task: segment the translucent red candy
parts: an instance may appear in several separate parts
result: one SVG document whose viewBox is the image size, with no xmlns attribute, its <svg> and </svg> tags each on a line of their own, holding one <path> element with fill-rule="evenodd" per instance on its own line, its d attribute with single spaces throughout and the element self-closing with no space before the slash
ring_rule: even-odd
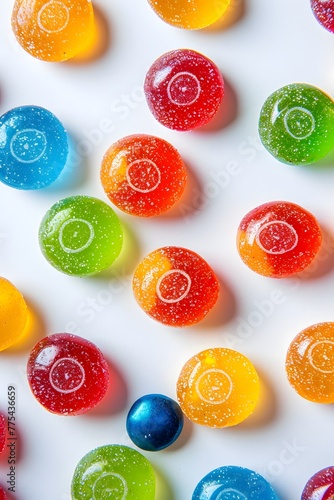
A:
<svg viewBox="0 0 334 500">
<path fill-rule="evenodd" d="M 315 257 L 321 246 L 322 236 L 321 230 L 317 221 L 313 215 L 298 205 L 288 202 L 272 202 L 261 205 L 249 212 L 242 220 L 239 226 L 237 238 L 237 245 L 240 256 L 247 266 L 254 271 L 265 276 L 277 278 L 288 277 L 300 272 L 308 266 Z"/>
<path fill-rule="evenodd" d="M 179 49 L 164 54 L 153 63 L 146 76 L 144 89 L 149 108 L 156 119 L 163 125 L 171 129 L 182 131 L 188 131 L 204 125 L 209 122 L 218 110 L 224 95 L 224 84 L 222 76 L 217 66 L 209 59 L 200 53 L 187 49 Z"/>
<path fill-rule="evenodd" d="M 314 14 L 319 23 L 326 29 L 334 34 L 334 0 L 311 0 L 311 7 Z"/>
<path fill-rule="evenodd" d="M 0 453 L 2 452 L 5 446 L 6 432 L 6 422 L 5 418 L 3 414 L 0 414 Z"/>
<path fill-rule="evenodd" d="M 186 168 L 180 155 L 176 149 L 165 140 L 149 135 L 139 134 L 122 138 L 111 146 L 104 156 L 101 168 L 101 179 L 102 185 L 109 199 L 120 209 L 129 214 L 143 217 L 156 216 L 168 210 L 179 200 L 185 188 L 187 176 Z"/>
<path fill-rule="evenodd" d="M 109 372 L 108 365 L 101 351 L 92 343 L 80 337 L 64 333 L 51 335 L 41 340 L 33 349 L 29 357 L 27 368 L 27 374 L 30 387 L 34 395 L 41 405 L 51 412 L 62 415 L 77 415 L 89 411 L 99 403 L 105 395 L 109 384 Z"/>
<path fill-rule="evenodd" d="M 3 489 L 0 487 L 0 500 L 7 500 L 7 497 Z"/>
<path fill-rule="evenodd" d="M 154 319 L 168 325 L 178 327 L 187 326 L 197 323 L 203 319 L 216 303 L 219 292 L 219 282 L 212 269 L 204 259 L 194 252 L 183 248 L 175 247 L 164 247 L 150 253 L 136 268 L 133 279 L 133 290 L 137 301 L 144 311 Z"/>
<path fill-rule="evenodd" d="M 334 496 L 334 467 L 332 466 L 323 469 L 313 475 L 307 483 L 302 493 L 301 500 L 333 500 Z"/>
</svg>

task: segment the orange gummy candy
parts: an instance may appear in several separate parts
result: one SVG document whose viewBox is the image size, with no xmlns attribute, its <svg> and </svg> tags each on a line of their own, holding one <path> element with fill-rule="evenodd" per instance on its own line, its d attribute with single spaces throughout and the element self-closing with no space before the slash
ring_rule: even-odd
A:
<svg viewBox="0 0 334 500">
<path fill-rule="evenodd" d="M 23 333 L 27 322 L 28 314 L 27 306 L 22 295 L 11 282 L 4 278 L 0 277 L 0 351 L 4 350 L 18 342 Z"/>
</svg>

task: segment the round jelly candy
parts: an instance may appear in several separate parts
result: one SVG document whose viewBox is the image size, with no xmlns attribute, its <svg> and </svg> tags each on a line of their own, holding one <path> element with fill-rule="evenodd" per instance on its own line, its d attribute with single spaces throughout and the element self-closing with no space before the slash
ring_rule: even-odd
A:
<svg viewBox="0 0 334 500">
<path fill-rule="evenodd" d="M 333 500 L 334 496 L 334 467 L 330 466 L 323 469 L 318 472 L 311 477 L 307 483 L 302 493 L 301 500 Z"/>
<path fill-rule="evenodd" d="M 333 33 L 334 33 L 334 0 L 311 0 L 311 6 L 313 13 L 318 21 L 324 28 Z"/>
<path fill-rule="evenodd" d="M 189 359 L 182 369 L 177 382 L 177 395 L 178 401 L 185 415 L 193 422 L 210 427 L 221 428 L 239 424 L 253 413 L 259 397 L 260 384 L 257 373 L 253 365 L 245 356 L 238 352 L 227 348 L 213 348 L 201 352 Z"/>
<path fill-rule="evenodd" d="M 163 125 L 171 129 L 182 131 L 188 131 L 204 125 L 212 119 L 221 104 L 224 94 L 224 84 L 222 76 L 217 66 L 209 59 L 200 53 L 187 49 L 180 49 L 171 51 L 163 55 L 155 61 L 147 73 L 144 86 L 144 91 L 149 108 L 156 119 Z"/>
<path fill-rule="evenodd" d="M 39 341 L 30 353 L 27 366 L 27 374 L 30 387 L 34 395 L 41 405 L 51 412 L 61 415 L 76 415 L 85 413 L 95 407 L 105 395 L 109 384 L 109 372 L 108 365 L 101 351 L 92 343 L 80 337 L 64 333 L 51 335 Z"/>
<path fill-rule="evenodd" d="M 0 414 L 0 455 L 3 450 L 4 450 L 6 437 L 6 420 L 3 414 Z"/>
<path fill-rule="evenodd" d="M 322 235 L 318 222 L 312 214 L 296 204 L 281 201 L 266 203 L 250 211 L 242 220 L 238 228 L 237 247 L 240 255 L 245 264 L 252 270 L 264 276 L 279 278 L 288 277 L 300 272 L 308 266 L 313 260 L 321 247 Z"/>
<path fill-rule="evenodd" d="M 75 470 L 72 482 L 72 500 L 112 500 L 154 500 L 155 496 L 155 476 L 154 471 L 150 463 L 141 453 L 129 447 L 120 445 L 106 445 L 95 449 L 85 455 L 78 464 Z"/>
<path fill-rule="evenodd" d="M 15 36 L 20 45 L 31 55 L 44 61 L 57 62 L 69 59 L 81 53 L 92 44 L 95 36 L 94 14 L 91 0 L 16 0 L 14 6 L 12 14 L 12 28 Z"/>
<path fill-rule="evenodd" d="M 300 332 L 294 339 L 290 345 L 287 353 L 286 362 L 286 369 L 289 382 L 299 395 L 310 401 L 318 403 L 334 403 L 334 322 L 326 322 L 313 325 Z"/>
<path fill-rule="evenodd" d="M 192 500 L 266 500 L 279 500 L 270 484 L 260 475 L 249 469 L 236 466 L 225 466 L 216 469 L 207 474 L 197 485 L 193 494 Z"/>
<path fill-rule="evenodd" d="M 66 163 L 68 155 L 68 143 L 67 134 L 62 124 L 51 112 L 43 108 L 35 106 L 23 106 L 12 109 L 0 117 L 0 135 L 1 139 L 0 158 L 0 181 L 14 188 L 27 190 L 43 188 L 54 182 L 62 171 Z"/>
<path fill-rule="evenodd" d="M 62 200 L 53 205 L 43 218 L 39 231 L 39 238 L 41 250 L 46 258 L 56 269 L 70 275 L 85 276 L 96 274 L 110 266 L 118 256 L 122 248 L 123 236 L 122 227 L 114 211 L 104 202 L 96 198 L 85 196 L 74 196 Z"/>
<path fill-rule="evenodd" d="M 232 0 L 170 0 L 167 2 L 164 0 L 148 0 L 155 12 L 167 23 L 176 27 L 186 29 L 200 29 L 211 25 L 221 18 L 228 8 Z"/>
<path fill-rule="evenodd" d="M 118 208 L 132 215 L 147 217 L 159 215 L 173 206 L 180 198 L 185 188 L 187 176 L 186 168 L 181 157 L 176 149 L 165 140 L 148 135 L 132 135 L 119 140 L 110 147 L 103 158 L 101 172 L 101 182 L 108 197 Z"/>
<path fill-rule="evenodd" d="M 13 284 L 4 278 L 0 277 L 0 351 L 4 350 L 18 342 L 24 331 L 27 323 L 28 315 L 28 311 L 26 303 L 22 295 Z"/>
<path fill-rule="evenodd" d="M 150 317 L 167 325 L 178 327 L 191 325 L 197 323 L 203 319 L 216 303 L 219 292 L 219 282 L 213 271 L 204 259 L 193 251 L 177 247 L 164 247 L 151 252 L 135 269 L 133 280 L 133 289 L 135 297 L 141 307 Z"/>
<path fill-rule="evenodd" d="M 7 500 L 7 497 L 4 490 L 0 487 L 0 500 Z"/>
<path fill-rule="evenodd" d="M 308 164 L 318 161 L 329 153 L 334 147 L 334 104 L 331 98 L 317 88 L 306 84 L 291 84 L 279 89 L 268 98 L 262 108 L 259 123 L 259 132 L 262 143 L 273 156 L 280 161 L 294 165 Z"/>
<path fill-rule="evenodd" d="M 150 451 L 159 451 L 173 444 L 180 434 L 183 427 L 183 414 L 179 405 L 175 401 L 168 397 L 160 394 L 149 394 L 138 399 L 131 408 L 127 416 L 126 425 L 127 431 L 132 441 L 140 448 Z"/>
</svg>

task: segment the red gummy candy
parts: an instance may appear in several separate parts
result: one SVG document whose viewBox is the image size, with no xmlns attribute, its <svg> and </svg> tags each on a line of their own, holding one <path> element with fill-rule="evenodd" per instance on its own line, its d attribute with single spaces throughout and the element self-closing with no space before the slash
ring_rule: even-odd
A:
<svg viewBox="0 0 334 500">
<path fill-rule="evenodd" d="M 307 483 L 302 493 L 301 500 L 333 500 L 334 496 L 334 467 L 330 466 L 321 470 L 312 476 Z"/>
<path fill-rule="evenodd" d="M 333 33 L 334 33 L 334 0 L 311 0 L 311 6 L 313 13 L 317 20 L 324 28 Z"/>
</svg>

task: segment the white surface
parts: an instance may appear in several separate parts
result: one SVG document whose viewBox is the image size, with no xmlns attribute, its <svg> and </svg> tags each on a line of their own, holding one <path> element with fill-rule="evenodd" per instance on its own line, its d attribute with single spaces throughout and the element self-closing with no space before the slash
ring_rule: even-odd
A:
<svg viewBox="0 0 334 500">
<path fill-rule="evenodd" d="M 112 443 L 131 445 L 125 430 L 126 414 L 133 401 L 145 393 L 160 392 L 175 398 L 175 383 L 181 367 L 193 355 L 205 348 L 221 345 L 239 350 L 253 361 L 268 389 L 265 413 L 234 428 L 216 430 L 188 424 L 179 445 L 158 453 L 144 453 L 169 484 L 169 490 L 157 494 L 157 500 L 189 500 L 199 480 L 212 469 L 227 464 L 246 466 L 261 473 L 273 484 L 281 500 L 297 500 L 308 478 L 319 469 L 333 464 L 333 407 L 313 404 L 302 399 L 289 387 L 284 370 L 285 355 L 290 341 L 303 328 L 320 321 L 333 321 L 333 246 L 327 241 L 321 264 L 310 279 L 276 281 L 256 275 L 241 262 L 235 247 L 235 237 L 238 224 L 247 211 L 264 202 L 279 199 L 298 203 L 315 214 L 329 234 L 334 232 L 333 199 L 334 170 L 328 160 L 319 167 L 295 168 L 278 163 L 260 146 L 257 133 L 257 121 L 261 106 L 271 92 L 288 83 L 303 82 L 315 84 L 334 97 L 333 36 L 320 27 L 313 17 L 307 0 L 247 0 L 245 18 L 224 32 L 187 32 L 165 25 L 152 11 L 145 0 L 96 0 L 110 23 L 112 46 L 103 58 L 89 65 L 49 64 L 34 59 L 19 48 L 10 31 L 11 0 L 2 0 L 0 8 L 0 109 L 2 113 L 15 106 L 29 104 L 44 106 L 56 114 L 71 134 L 76 148 L 85 148 L 69 180 L 38 192 L 22 192 L 0 185 L 0 275 L 7 277 L 21 290 L 40 318 L 40 325 L 21 351 L 11 349 L 0 354 L 0 409 L 6 410 L 7 384 L 17 387 L 17 423 L 21 442 L 17 467 L 17 500 L 69 500 L 72 472 L 81 457 L 96 446 Z M 40 220 L 55 201 L 73 194 L 89 194 L 107 201 L 99 182 L 99 167 L 104 151 L 118 138 L 135 132 L 155 134 L 168 140 L 179 149 L 198 182 L 191 192 L 191 201 L 179 203 L 179 216 L 142 220 L 119 214 L 127 228 L 129 243 L 133 246 L 107 274 L 88 279 L 77 279 L 60 274 L 46 262 L 38 248 L 37 235 Z M 48 413 L 32 397 L 25 378 L 25 365 L 30 348 L 45 334 L 71 331 L 95 342 L 118 367 L 128 389 L 119 411 L 102 415 L 93 413 L 80 417 L 60 417 Z M 151 117 L 141 90 L 146 71 L 154 60 L 165 51 L 181 47 L 198 50 L 215 60 L 237 95 L 238 113 L 233 123 L 223 130 L 210 133 L 177 133 L 164 128 Z M 228 290 L 213 314 L 196 327 L 179 330 L 159 325 L 143 313 L 134 301 L 131 289 L 131 275 L 137 262 L 149 252 L 163 245 L 184 246 L 196 251 L 210 263 Z M 280 303 L 268 307 L 267 317 L 257 313 L 257 303 L 279 297 Z M 110 133 L 95 132 L 106 118 L 115 125 Z M 8 465 L 3 457 L 0 461 L 0 483 L 4 483 Z M 235 163 L 234 176 L 229 176 L 230 161 Z M 245 326 L 245 322 L 257 321 L 257 326 Z"/>
</svg>

